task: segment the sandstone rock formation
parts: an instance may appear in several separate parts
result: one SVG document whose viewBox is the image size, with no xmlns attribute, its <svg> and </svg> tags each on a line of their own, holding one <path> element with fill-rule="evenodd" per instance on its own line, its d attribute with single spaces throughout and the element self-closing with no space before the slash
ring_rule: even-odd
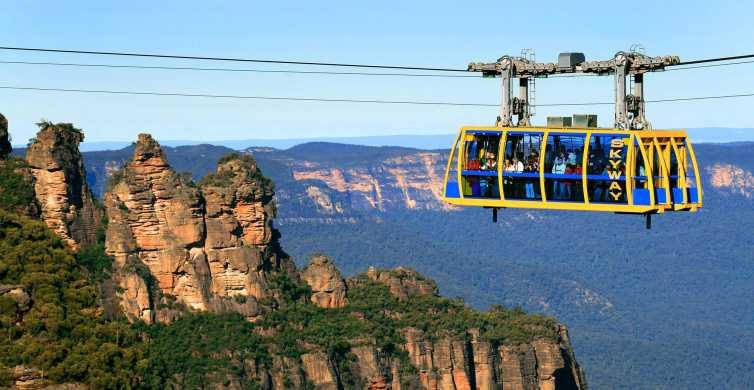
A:
<svg viewBox="0 0 754 390">
<path fill-rule="evenodd" d="M 86 175 L 78 145 L 84 138 L 83 132 L 69 124 L 55 124 L 43 122 L 35 139 L 28 148 L 26 158 L 35 179 L 35 189 L 37 200 L 41 207 L 41 216 L 49 228 L 68 244 L 70 248 L 76 250 L 83 246 L 95 245 L 97 238 L 97 231 L 100 226 L 100 213 L 96 207 L 86 181 Z"/>
<path fill-rule="evenodd" d="M 345 306 L 348 302 L 346 297 L 347 291 L 346 284 L 339 271 L 327 256 L 320 255 L 316 255 L 311 258 L 308 266 L 302 271 L 301 276 L 304 281 L 309 285 L 312 290 L 311 301 L 320 307 L 329 308 L 337 308 Z"/>
<path fill-rule="evenodd" d="M 216 172 L 204 178 L 197 185 L 171 169 L 159 144 L 143 133 L 138 139 L 132 160 L 112 178 L 111 186 L 105 196 L 105 206 L 109 222 L 105 250 L 115 258 L 115 276 L 121 308 L 131 320 L 170 322 L 177 313 L 176 305 L 216 312 L 235 311 L 262 325 L 254 331 L 273 341 L 281 326 L 264 327 L 267 310 L 283 310 L 286 305 L 317 305 L 315 316 L 327 312 L 363 321 L 366 315 L 384 316 L 384 323 L 394 327 L 402 313 L 374 307 L 364 312 L 349 303 L 348 293 L 359 288 L 376 288 L 399 307 L 411 307 L 413 300 L 437 298 L 437 284 L 409 269 L 379 270 L 372 267 L 365 275 L 345 281 L 333 263 L 325 256 L 315 255 L 299 276 L 290 259 L 279 249 L 272 221 L 275 212 L 272 183 L 263 177 L 250 156 L 232 155 L 219 160 Z M 244 378 L 251 378 L 265 389 L 330 389 L 353 388 L 384 389 L 586 389 L 581 371 L 574 359 L 565 328 L 561 327 L 534 341 L 510 344 L 493 341 L 477 328 L 429 330 L 415 326 L 401 325 L 395 332 L 396 341 L 386 347 L 368 332 L 342 338 L 337 344 L 337 352 L 297 339 L 292 341 L 300 351 L 295 354 L 279 352 L 279 345 L 272 341 L 269 359 L 244 361 Z M 284 274 L 294 283 L 307 283 L 311 290 L 310 303 L 302 298 L 285 301 L 278 299 L 281 292 L 272 275 Z M 232 387 L 240 387 L 242 382 L 237 376 L 221 379 Z M 426 312 L 411 311 L 411 315 L 434 316 L 431 308 Z M 319 330 L 329 336 L 341 329 Z M 293 330 L 303 332 L 296 321 Z"/>
<path fill-rule="evenodd" d="M 24 289 L 24 286 L 20 285 L 0 285 L 0 297 L 7 297 L 14 301 L 19 312 L 24 312 L 28 310 L 31 306 L 31 298 L 28 294 Z"/>
<path fill-rule="evenodd" d="M 721 163 L 717 163 L 713 165 L 705 168 L 709 177 L 709 181 L 713 188 L 726 191 L 731 194 L 741 195 L 747 198 L 754 198 L 754 173 L 732 164 Z"/>
<path fill-rule="evenodd" d="M 133 159 L 113 179 L 104 201 L 109 221 L 106 243 L 107 252 L 115 257 L 119 276 L 122 307 L 129 316 L 151 322 L 157 319 L 169 320 L 168 310 L 158 314 L 155 308 L 164 295 L 176 298 L 179 303 L 198 310 L 237 311 L 252 319 L 260 315 L 256 301 L 266 296 L 266 274 L 271 271 L 291 270 L 290 261 L 276 251 L 271 220 L 274 211 L 272 184 L 260 174 L 253 159 L 247 156 L 234 155 L 220 161 L 216 173 L 205 178 L 199 187 L 171 169 L 158 143 L 147 134 L 140 134 L 135 148 Z M 145 279 L 138 270 L 145 268 L 148 272 Z"/>
<path fill-rule="evenodd" d="M 367 277 L 372 280 L 384 284 L 388 286 L 392 295 L 402 301 L 408 300 L 411 296 L 418 295 L 438 295 L 438 290 L 435 282 L 429 279 L 424 278 L 415 271 L 407 268 L 401 267 L 391 270 L 379 270 L 374 267 L 370 267 L 367 273 Z"/>
<path fill-rule="evenodd" d="M 0 159 L 4 158 L 9 155 L 12 149 L 9 136 L 8 129 L 8 122 L 6 118 L 0 113 Z"/>
</svg>

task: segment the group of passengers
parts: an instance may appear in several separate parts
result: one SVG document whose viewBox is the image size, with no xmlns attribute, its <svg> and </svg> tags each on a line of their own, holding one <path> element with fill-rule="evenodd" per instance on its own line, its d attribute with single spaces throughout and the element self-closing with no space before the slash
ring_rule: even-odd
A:
<svg viewBox="0 0 754 390">
<path fill-rule="evenodd" d="M 511 198 L 519 198 L 534 199 L 538 197 L 537 191 L 539 186 L 535 186 L 535 182 L 539 182 L 537 178 L 512 178 L 504 176 L 505 194 Z M 522 154 L 515 155 L 514 157 L 506 156 L 506 160 L 504 168 L 504 172 L 519 173 L 539 173 L 539 155 L 535 152 L 531 152 L 525 159 Z"/>
<path fill-rule="evenodd" d="M 581 158 L 580 160 L 577 155 L 581 154 L 581 150 L 561 150 L 557 155 L 552 162 L 551 174 L 571 176 L 566 180 L 553 180 L 552 195 L 552 200 L 578 200 L 583 199 L 580 183 L 580 178 L 582 174 Z"/>
<path fill-rule="evenodd" d="M 548 150 L 545 156 L 550 173 L 557 175 L 563 175 L 563 179 L 553 179 L 551 187 L 548 180 L 548 190 L 549 198 L 555 200 L 580 201 L 584 199 L 582 183 L 582 174 L 583 148 L 567 148 L 561 144 L 553 150 Z M 609 177 L 613 174 L 614 169 L 606 158 L 606 151 L 599 145 L 590 151 L 588 159 L 587 174 L 602 176 L 602 178 L 588 181 L 588 187 L 591 201 L 602 202 L 612 201 L 609 192 L 610 181 Z M 515 199 L 540 199 L 539 177 L 528 177 L 524 175 L 507 176 L 503 174 L 503 183 L 506 198 Z M 524 173 L 540 173 L 540 157 L 536 151 L 532 151 L 526 156 L 521 153 L 516 153 L 514 148 L 514 154 L 506 155 L 502 167 L 502 171 L 515 174 Z M 496 177 L 481 177 L 474 180 L 479 196 L 498 198 L 499 194 Z M 496 153 L 488 150 L 481 153 L 481 158 L 477 161 L 469 160 L 469 169 L 491 170 L 495 171 L 499 168 Z M 619 169 L 623 176 L 625 167 L 622 163 Z"/>
</svg>

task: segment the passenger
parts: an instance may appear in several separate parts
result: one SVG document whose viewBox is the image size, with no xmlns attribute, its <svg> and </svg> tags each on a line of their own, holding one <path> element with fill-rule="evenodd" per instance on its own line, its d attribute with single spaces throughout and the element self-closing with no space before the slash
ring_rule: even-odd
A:
<svg viewBox="0 0 754 390">
<path fill-rule="evenodd" d="M 601 173 L 602 178 L 595 184 L 594 188 L 593 201 L 603 202 L 607 200 L 607 194 L 609 183 L 608 179 L 609 177 L 609 173 L 612 172 L 612 168 L 609 167 L 609 165 L 605 165 Z"/>
<path fill-rule="evenodd" d="M 569 150 L 567 159 L 567 163 L 575 166 L 577 163 L 577 156 L 576 154 L 573 150 Z"/>
<path fill-rule="evenodd" d="M 602 171 L 602 169 L 606 163 L 604 151 L 600 148 L 593 149 L 595 150 L 590 150 L 589 157 L 588 167 L 587 172 L 590 174 L 600 174 Z"/>
<path fill-rule="evenodd" d="M 561 175 L 565 174 L 566 165 L 565 161 L 566 161 L 564 153 L 561 152 L 558 157 L 555 158 L 552 170 L 552 174 Z M 553 199 L 563 199 L 565 189 L 562 181 L 558 180 L 553 180 Z"/>
<path fill-rule="evenodd" d="M 524 188 L 521 177 L 517 177 L 512 181 L 513 187 L 513 196 L 517 198 L 522 198 L 524 193 Z M 524 173 L 524 165 L 522 161 L 518 158 L 514 156 L 513 163 L 513 173 Z"/>
<path fill-rule="evenodd" d="M 495 170 L 497 169 L 497 165 L 496 160 L 494 153 L 490 152 L 487 152 L 486 156 L 483 162 L 483 164 L 481 168 L 483 170 Z"/>
<path fill-rule="evenodd" d="M 520 173 L 524 172 L 524 165 L 522 161 L 517 158 L 514 158 L 514 170 L 516 173 Z"/>
<path fill-rule="evenodd" d="M 573 196 L 572 186 L 573 182 L 572 180 L 567 180 L 563 182 L 564 186 L 564 192 L 563 197 L 566 199 L 572 200 Z M 575 166 L 572 164 L 567 164 L 566 167 L 564 174 L 569 175 L 571 175 L 575 173 Z"/>
<path fill-rule="evenodd" d="M 506 196 L 512 196 L 512 181 L 510 177 L 504 175 L 503 180 L 504 189 L 503 189 Z M 503 167 L 504 172 L 513 172 L 514 168 L 510 157 L 506 157 L 505 163 Z"/>
<path fill-rule="evenodd" d="M 647 187 L 646 182 L 647 184 L 646 177 L 646 172 L 643 163 L 643 161 L 638 162 L 639 166 L 638 167 L 638 174 L 639 178 L 638 182 L 639 184 L 638 188 L 645 188 Z"/>
<path fill-rule="evenodd" d="M 580 182 L 575 182 L 574 188 L 574 197 L 573 195 L 574 200 L 582 200 L 583 202 L 583 188 Z M 575 168 L 574 174 L 579 175 L 577 176 L 582 177 L 583 170 L 581 165 L 577 165 Z"/>
<path fill-rule="evenodd" d="M 525 184 L 525 191 L 527 199 L 534 199 L 535 197 L 533 180 L 531 178 L 527 178 Z M 538 173 L 537 165 L 536 164 L 535 159 L 530 156 L 529 161 L 525 167 L 525 172 L 532 173 Z"/>
</svg>

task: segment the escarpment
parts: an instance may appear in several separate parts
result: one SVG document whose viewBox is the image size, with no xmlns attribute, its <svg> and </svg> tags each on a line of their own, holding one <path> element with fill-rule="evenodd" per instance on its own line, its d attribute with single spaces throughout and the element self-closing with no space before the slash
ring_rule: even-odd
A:
<svg viewBox="0 0 754 390">
<path fill-rule="evenodd" d="M 302 276 L 312 287 L 312 301 L 322 309 L 310 311 L 302 329 L 301 319 L 287 308 L 282 308 L 286 322 L 284 326 L 270 319 L 264 320 L 260 325 L 278 324 L 273 330 L 281 338 L 292 329 L 298 329 L 298 346 L 301 350 L 300 358 L 288 360 L 286 367 L 299 375 L 319 389 L 359 388 L 378 389 L 586 389 L 584 376 L 574 357 L 566 328 L 545 317 L 529 316 L 519 311 L 495 308 L 488 312 L 479 312 L 466 307 L 464 303 L 439 297 L 434 282 L 408 269 L 380 270 L 372 268 L 366 273 L 344 280 L 348 290 L 338 290 L 332 262 L 325 256 L 317 255 L 312 257 Z M 332 325 L 342 344 L 334 351 L 318 344 L 313 330 L 325 323 Z M 344 293 L 347 303 L 340 306 L 330 304 L 335 291 Z M 281 369 L 277 367 L 268 376 L 274 379 Z M 327 299 L 313 297 L 326 291 Z M 273 380 L 274 389 L 280 384 Z"/>
<path fill-rule="evenodd" d="M 237 311 L 252 319 L 259 315 L 258 300 L 266 297 L 266 280 L 269 272 L 293 270 L 289 259 L 279 254 L 271 223 L 274 207 L 272 203 L 272 184 L 263 177 L 250 157 L 234 155 L 219 161 L 216 173 L 208 176 L 197 186 L 189 179 L 171 169 L 159 144 L 150 135 L 140 134 L 136 143 L 133 159 L 111 178 L 110 188 L 103 199 L 109 222 L 106 237 L 106 251 L 115 258 L 122 307 L 128 316 L 150 322 L 170 319 L 172 299 L 193 309 L 216 311 Z"/>
<path fill-rule="evenodd" d="M 49 122 L 39 123 L 40 130 L 27 148 L 26 159 L 34 178 L 34 187 L 37 201 L 41 209 L 41 216 L 46 225 L 62 239 L 74 250 L 96 244 L 101 217 L 87 184 L 83 161 L 78 147 L 84 138 L 83 132 L 67 123 L 53 124 Z"/>
</svg>

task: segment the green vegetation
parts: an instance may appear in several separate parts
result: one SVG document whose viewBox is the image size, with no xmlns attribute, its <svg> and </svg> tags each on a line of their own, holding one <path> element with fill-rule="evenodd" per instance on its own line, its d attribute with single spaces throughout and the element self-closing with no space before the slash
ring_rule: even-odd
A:
<svg viewBox="0 0 754 390">
<path fill-rule="evenodd" d="M 82 130 L 78 128 L 74 127 L 72 123 L 54 123 L 45 119 L 43 119 L 36 123 L 36 124 L 40 130 L 42 130 L 51 127 L 56 127 L 60 129 L 77 133 L 82 134 Z"/>
<path fill-rule="evenodd" d="M 126 170 L 125 166 L 111 173 L 109 177 L 107 177 L 107 181 L 106 190 L 109 191 L 113 189 L 117 185 L 125 180 L 126 176 Z"/>
<path fill-rule="evenodd" d="M 308 294 L 286 282 L 287 278 L 279 276 L 275 284 L 289 286 L 281 290 L 288 303 L 267 315 L 260 326 L 279 330 L 271 341 L 282 348 L 281 353 L 293 357 L 305 352 L 299 345 L 316 345 L 333 357 L 347 350 L 353 342 L 364 342 L 366 336 L 384 351 L 395 352 L 404 341 L 400 329 L 411 327 L 422 330 L 431 338 L 446 334 L 455 337 L 465 337 L 467 329 L 476 328 L 481 330 L 482 338 L 495 344 L 519 344 L 542 338 L 553 340 L 557 339 L 556 322 L 552 317 L 525 314 L 521 309 L 507 309 L 497 305 L 487 312 L 472 310 L 461 301 L 434 296 L 413 296 L 407 301 L 400 301 L 391 295 L 386 285 L 369 280 L 363 274 L 355 287 L 349 290 L 349 305 L 338 309 L 325 309 L 306 303 L 307 299 L 300 299 Z"/>
<path fill-rule="evenodd" d="M 135 327 L 152 341 L 147 344 L 146 354 L 149 358 L 148 364 L 141 365 L 138 370 L 145 380 L 139 385 L 150 388 L 166 388 L 176 386 L 182 388 L 207 388 L 211 383 L 224 382 L 226 374 L 233 374 L 237 377 L 243 377 L 244 365 L 248 361 L 271 365 L 270 358 L 260 336 L 253 333 L 254 325 L 235 313 L 222 315 L 204 313 L 187 315 L 169 325 L 159 324 L 151 325 L 139 324 Z"/>
<path fill-rule="evenodd" d="M 0 367 L 29 366 L 43 370 L 48 379 L 56 383 L 83 382 L 99 387 L 128 386 L 134 378 L 129 374 L 143 357 L 137 345 L 140 341 L 127 323 L 103 321 L 97 303 L 97 287 L 89 281 L 86 269 L 78 264 L 76 259 L 59 239 L 50 232 L 43 223 L 0 211 L 0 285 L 21 285 L 34 303 L 25 309 L 5 299 L 0 320 Z"/>
<path fill-rule="evenodd" d="M 246 168 L 242 171 L 236 170 L 225 170 L 221 172 L 210 173 L 200 180 L 200 185 L 205 186 L 209 186 L 226 187 L 231 185 L 234 179 L 248 180 L 258 182 L 262 188 L 268 188 L 272 191 L 273 185 L 271 180 L 263 175 L 257 166 L 256 162 L 252 156 L 248 154 L 241 154 L 236 152 L 232 152 L 224 155 L 218 160 L 217 165 L 219 166 L 235 160 L 237 160 Z M 242 172 L 245 176 L 238 177 Z"/>
<path fill-rule="evenodd" d="M 35 203 L 35 194 L 32 182 L 17 171 L 19 170 L 28 167 L 24 160 L 12 157 L 8 159 L 0 161 L 0 209 L 15 211 L 22 210 Z"/>
</svg>

